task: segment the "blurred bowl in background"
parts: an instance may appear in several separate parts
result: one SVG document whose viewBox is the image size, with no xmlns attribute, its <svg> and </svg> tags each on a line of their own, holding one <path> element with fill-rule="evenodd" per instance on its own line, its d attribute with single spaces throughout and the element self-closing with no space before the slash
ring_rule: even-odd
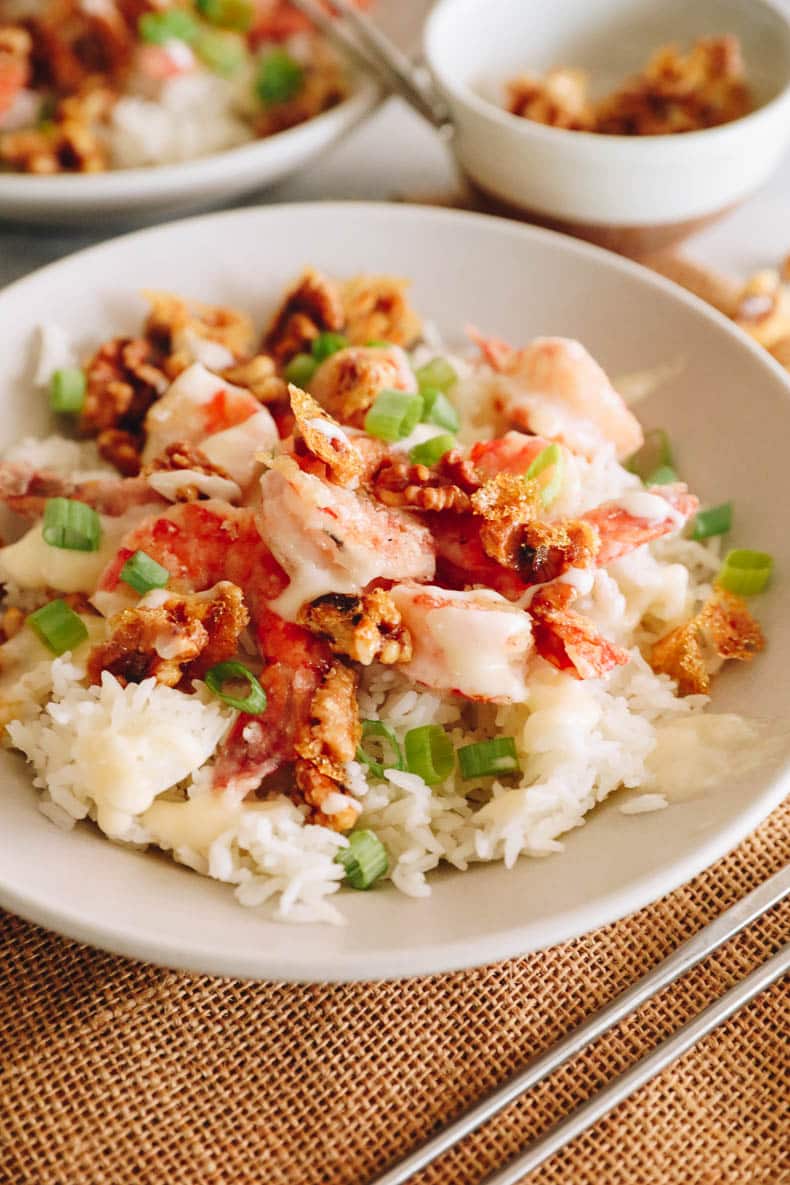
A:
<svg viewBox="0 0 790 1185">
<path fill-rule="evenodd" d="M 461 168 L 492 209 L 553 226 L 635 256 L 674 243 L 741 201 L 769 178 L 790 142 L 790 19 L 769 0 L 600 0 L 441 0 L 428 18 L 424 39 L 425 58 L 453 120 L 455 149 Z M 563 130 L 510 114 L 503 106 L 505 82 L 526 69 L 541 74 L 556 66 L 580 67 L 590 72 L 596 89 L 611 88 L 642 67 L 653 51 L 669 42 L 690 43 L 698 38 L 730 33 L 739 38 L 757 107 L 747 116 L 710 129 L 668 135 L 624 136 Z"/>
</svg>

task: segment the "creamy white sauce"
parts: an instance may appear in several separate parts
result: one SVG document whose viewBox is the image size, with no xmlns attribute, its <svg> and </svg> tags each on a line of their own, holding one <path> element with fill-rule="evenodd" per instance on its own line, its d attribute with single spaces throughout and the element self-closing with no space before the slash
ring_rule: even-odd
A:
<svg viewBox="0 0 790 1185">
<path fill-rule="evenodd" d="M 347 446 L 352 447 L 351 442 L 347 434 L 339 425 L 335 424 L 330 421 L 319 418 L 316 418 L 306 421 L 306 426 L 318 432 L 326 437 L 329 441 L 338 441 Z"/>
<path fill-rule="evenodd" d="M 227 796 L 221 796 L 212 792 L 207 792 L 183 801 L 160 800 L 153 803 L 143 815 L 142 824 L 160 846 L 166 849 L 176 850 L 186 848 L 205 855 L 212 843 L 226 831 L 237 826 L 242 810 L 241 804 Z"/>
<path fill-rule="evenodd" d="M 269 411 L 263 407 L 242 423 L 206 437 L 200 444 L 201 450 L 212 463 L 222 469 L 244 489 L 260 472 L 260 464 L 256 457 L 257 452 L 273 453 L 279 446 L 279 438 L 275 422 Z"/>
<path fill-rule="evenodd" d="M 194 361 L 213 371 L 220 371 L 233 365 L 235 361 L 234 355 L 222 344 L 205 337 L 196 332 L 194 328 L 187 327 L 175 333 L 173 345 L 174 352 L 186 352 Z M 183 42 L 174 41 L 167 44 L 168 53 L 175 64 L 185 69 L 194 65 L 194 56 L 190 47 Z"/>
<path fill-rule="evenodd" d="M 121 517 L 101 516 L 101 537 L 99 549 L 91 552 L 76 551 L 52 546 L 43 539 L 43 525 L 40 521 L 16 542 L 0 549 L 0 579 L 10 580 L 25 590 L 49 587 L 64 593 L 93 593 L 103 571 L 115 555 L 121 538 L 141 516 L 141 509 L 137 511 Z"/>
<path fill-rule="evenodd" d="M 685 524 L 685 516 L 678 511 L 666 500 L 661 496 L 642 490 L 635 490 L 624 493 L 613 501 L 613 505 L 625 511 L 633 517 L 643 519 L 650 522 L 659 522 L 669 519 L 678 527 Z"/>
</svg>

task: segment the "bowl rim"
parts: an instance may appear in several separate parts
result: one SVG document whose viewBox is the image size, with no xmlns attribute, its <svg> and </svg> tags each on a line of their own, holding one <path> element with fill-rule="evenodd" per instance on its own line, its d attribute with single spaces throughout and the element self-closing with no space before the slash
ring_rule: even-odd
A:
<svg viewBox="0 0 790 1185">
<path fill-rule="evenodd" d="M 527 138 L 531 136 L 556 144 L 601 145 L 602 152 L 616 147 L 625 152 L 644 153 L 661 146 L 664 151 L 676 151 L 675 145 L 691 145 L 692 149 L 704 138 L 706 143 L 735 137 L 764 117 L 771 118 L 783 106 L 790 106 L 790 11 L 779 5 L 776 0 L 748 0 L 749 5 L 758 3 L 784 25 L 788 43 L 788 65 L 786 79 L 781 89 L 767 102 L 738 118 L 716 126 L 682 133 L 668 133 L 646 136 L 628 136 L 552 127 L 514 114 L 478 94 L 468 83 L 457 83 L 437 63 L 437 49 L 440 39 L 437 28 L 448 10 L 458 4 L 460 0 L 436 0 L 424 25 L 422 47 L 426 63 L 437 85 L 460 105 L 471 109 L 478 115 Z"/>
<path fill-rule="evenodd" d="M 166 195 L 176 189 L 186 193 L 192 185 L 199 184 L 222 173 L 254 170 L 273 150 L 273 145 L 285 152 L 320 128 L 336 123 L 343 124 L 338 130 L 342 134 L 346 120 L 363 119 L 381 98 L 380 86 L 369 76 L 356 72 L 352 76 L 349 93 L 341 102 L 303 122 L 269 136 L 256 138 L 228 148 L 181 161 L 128 168 L 110 169 L 95 173 L 61 173 L 42 175 L 12 171 L 0 173 L 0 202 L 34 200 L 36 205 L 69 198 L 85 201 L 93 197 L 98 201 L 118 199 L 145 191 L 146 196 Z M 36 186 L 35 194 L 30 191 L 30 185 Z"/>
<path fill-rule="evenodd" d="M 188 972 L 283 982 L 355 982 L 404 978 L 467 969 L 563 943 L 635 912 L 682 885 L 728 853 L 779 805 L 790 786 L 790 764 L 786 763 L 767 780 L 761 792 L 687 854 L 646 873 L 590 902 L 551 917 L 549 937 L 536 940 L 531 931 L 546 931 L 548 923 L 529 923 L 442 942 L 411 951 L 407 960 L 397 951 L 320 956 L 310 968 L 283 943 L 274 955 L 257 950 L 226 953 L 202 942 L 199 931 L 184 936 L 177 949 L 136 922 L 117 929 L 105 918 L 98 922 L 85 919 L 64 897 L 54 905 L 7 882 L 0 863 L 0 906 L 69 938 L 113 953 Z M 382 232 L 394 219 L 407 221 L 456 223 L 462 233 L 464 225 L 485 224 L 498 233 L 524 240 L 554 243 L 561 251 L 594 261 L 667 295 L 717 327 L 781 386 L 790 400 L 790 377 L 777 361 L 715 309 L 671 281 L 626 258 L 558 232 L 475 212 L 402 203 L 351 201 L 316 201 L 259 205 L 196 216 L 138 230 L 71 253 L 0 290 L 0 306 L 27 285 L 56 277 L 73 266 L 76 258 L 110 256 L 118 243 L 132 241 L 143 249 L 156 236 L 180 231 L 185 226 L 208 232 L 221 221 L 276 220 L 283 216 L 325 215 L 348 218 L 350 223 L 369 215 L 380 221 Z"/>
</svg>

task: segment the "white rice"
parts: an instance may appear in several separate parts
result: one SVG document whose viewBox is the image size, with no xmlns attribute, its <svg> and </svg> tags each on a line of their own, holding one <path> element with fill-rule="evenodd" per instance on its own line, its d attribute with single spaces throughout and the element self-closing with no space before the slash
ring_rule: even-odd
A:
<svg viewBox="0 0 790 1185">
<path fill-rule="evenodd" d="M 373 666 L 362 673 L 360 717 L 385 720 L 401 742 L 409 728 L 442 723 L 456 747 L 499 733 L 514 736 L 523 772 L 520 782 L 463 781 L 456 771 L 442 785 L 430 787 L 417 775 L 391 769 L 379 780 L 357 761 L 347 767 L 348 792 L 334 794 L 325 806 L 330 814 L 361 803 L 358 826 L 373 829 L 387 849 L 393 886 L 412 897 L 430 893 L 427 875 L 443 861 L 463 871 L 472 862 L 498 860 L 511 869 L 520 856 L 544 856 L 562 850 L 561 836 L 584 823 L 589 812 L 619 787 L 639 791 L 619 807 L 626 815 L 660 809 L 690 787 L 713 785 L 747 746 L 750 726 L 736 717 L 702 715 L 707 696 L 676 697 L 672 681 L 651 671 L 639 649 L 687 618 L 706 597 L 719 562 L 718 540 L 702 544 L 676 537 L 643 546 L 597 573 L 577 605 L 607 637 L 630 650 L 631 661 L 601 678 L 578 681 L 535 657 L 525 704 L 484 705 L 411 685 L 395 668 Z M 192 697 L 149 681 L 124 689 L 105 671 L 100 687 L 85 687 L 84 667 L 67 655 L 52 662 L 40 654 L 19 683 L 9 737 L 33 765 L 44 814 L 63 827 L 88 816 L 116 841 L 159 846 L 196 871 L 234 885 L 238 900 L 249 907 L 267 904 L 275 917 L 292 921 L 343 921 L 341 911 L 329 900 L 340 887 L 344 871 L 334 858 L 348 840 L 328 829 L 305 823 L 305 811 L 284 798 L 240 801 L 212 792 L 210 758 L 234 714 L 199 689 Z M 640 485 L 604 448 L 590 461 L 574 457 L 567 465 L 564 489 L 552 513 L 571 516 Z M 64 473 L 95 467 L 92 446 L 51 438 L 21 443 L 9 456 Z M 488 385 L 461 359 L 453 360 L 462 378 L 453 394 L 466 419 L 462 437 L 493 436 Z M 421 348 L 420 364 L 435 354 L 434 346 Z"/>
</svg>

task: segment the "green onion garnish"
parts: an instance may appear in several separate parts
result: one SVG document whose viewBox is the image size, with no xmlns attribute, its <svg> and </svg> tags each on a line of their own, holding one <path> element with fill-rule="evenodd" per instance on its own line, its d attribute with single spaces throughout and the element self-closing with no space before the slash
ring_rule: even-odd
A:
<svg viewBox="0 0 790 1185">
<path fill-rule="evenodd" d="M 541 499 L 545 507 L 549 506 L 557 497 L 561 491 L 564 475 L 564 457 L 561 447 L 556 443 L 552 443 L 542 450 L 532 462 L 525 473 L 525 479 L 530 480 L 538 480 L 545 472 L 546 476 L 540 483 L 541 491 Z M 551 474 L 546 473 L 551 468 Z"/>
<path fill-rule="evenodd" d="M 743 596 L 749 596 L 762 592 L 769 582 L 773 566 L 773 557 L 767 553 L 746 549 L 730 550 L 725 557 L 723 566 L 717 577 L 717 583 L 730 592 Z"/>
<path fill-rule="evenodd" d="M 730 531 L 733 517 L 733 507 L 730 501 L 698 512 L 694 520 L 690 538 L 700 540 L 724 534 Z"/>
<path fill-rule="evenodd" d="M 58 413 L 75 414 L 82 410 L 87 386 L 85 373 L 79 368 L 63 368 L 55 371 L 51 376 L 49 392 L 50 396 L 50 406 L 53 411 Z"/>
<path fill-rule="evenodd" d="M 214 73 L 227 78 L 231 77 L 239 71 L 245 60 L 247 52 L 244 42 L 240 36 L 234 33 L 209 30 L 200 33 L 194 44 L 195 53 L 205 66 Z"/>
<path fill-rule="evenodd" d="M 89 637 L 88 631 L 82 619 L 61 599 L 55 599 L 28 616 L 26 622 L 50 650 L 58 656 L 75 648 Z"/>
<path fill-rule="evenodd" d="M 194 40 L 198 32 L 198 25 L 189 13 L 181 8 L 170 8 L 163 11 L 155 11 L 143 13 L 138 20 L 138 34 L 144 42 L 161 45 L 173 40 L 180 40 L 188 43 Z"/>
<path fill-rule="evenodd" d="M 101 537 L 101 519 L 93 508 L 82 502 L 61 497 L 49 498 L 45 505 L 42 534 L 45 542 L 52 546 L 67 550 L 86 551 L 98 551 Z"/>
<path fill-rule="evenodd" d="M 163 588 L 167 585 L 171 573 L 146 553 L 138 549 L 126 562 L 121 569 L 119 578 L 142 595 L 153 589 Z"/>
<path fill-rule="evenodd" d="M 366 414 L 364 425 L 365 431 L 371 435 L 389 442 L 393 442 L 409 436 L 421 418 L 423 410 L 423 400 L 420 394 L 386 389 L 379 392 L 374 403 Z"/>
<path fill-rule="evenodd" d="M 353 889 L 367 890 L 388 870 L 388 860 L 385 848 L 373 831 L 361 829 L 353 831 L 347 836 L 348 846 L 338 850 L 334 860 L 345 868 L 347 880 Z"/>
<path fill-rule="evenodd" d="M 444 357 L 436 357 L 416 370 L 415 373 L 420 390 L 432 388 L 445 392 L 451 389 L 457 380 L 457 374 L 449 362 Z"/>
<path fill-rule="evenodd" d="M 230 706 L 249 715 L 261 715 L 266 710 L 267 697 L 257 678 L 240 662 L 234 660 L 219 663 L 209 669 L 205 676 L 205 683 L 214 694 Z M 230 695 L 221 690 L 226 683 L 244 680 L 248 684 L 249 690 L 246 697 L 241 698 Z"/>
<path fill-rule="evenodd" d="M 271 51 L 261 62 L 255 85 L 256 95 L 262 103 L 268 106 L 288 101 L 296 95 L 303 84 L 304 72 L 300 64 L 284 50 L 279 48 Z"/>
<path fill-rule="evenodd" d="M 404 737 L 407 770 L 421 777 L 429 786 L 445 780 L 453 770 L 454 760 L 454 752 L 452 742 L 440 725 L 427 725 L 409 730 Z"/>
<path fill-rule="evenodd" d="M 667 434 L 663 429 L 651 429 L 645 433 L 644 442 L 641 447 L 626 460 L 624 464 L 626 469 L 635 474 L 644 480 L 657 469 L 663 466 L 672 466 L 673 460 L 671 448 Z"/>
<path fill-rule="evenodd" d="M 304 353 L 298 353 L 289 361 L 284 370 L 284 374 L 287 381 L 303 389 L 308 384 L 319 364 L 311 355 Z"/>
<path fill-rule="evenodd" d="M 365 343 L 366 348 L 391 348 L 392 344 L 391 342 L 381 339 L 371 339 Z"/>
<path fill-rule="evenodd" d="M 342 334 L 330 332 L 322 332 L 312 341 L 311 346 L 312 357 L 319 363 L 341 350 L 347 348 L 349 344 L 348 339 Z"/>
<path fill-rule="evenodd" d="M 358 747 L 356 753 L 356 759 L 369 767 L 376 777 L 383 778 L 386 769 L 405 770 L 405 764 L 399 743 L 392 729 L 379 720 L 362 720 L 362 742 Z M 393 758 L 389 762 L 379 761 L 368 753 L 364 747 L 364 741 L 371 737 L 375 737 L 386 742 L 392 748 Z"/>
<path fill-rule="evenodd" d="M 458 751 L 458 761 L 463 779 L 512 773 L 520 770 L 514 737 L 498 737 L 493 739 L 461 747 Z"/>
<path fill-rule="evenodd" d="M 196 7 L 203 17 L 212 24 L 241 33 L 247 32 L 253 23 L 254 15 L 254 8 L 250 0 L 196 0 Z"/>
<path fill-rule="evenodd" d="M 409 452 L 410 460 L 415 464 L 421 464 L 429 467 L 437 463 L 444 455 L 455 447 L 456 441 L 452 435 L 446 434 L 439 434 L 413 447 Z"/>
<path fill-rule="evenodd" d="M 420 389 L 424 404 L 423 421 L 445 428 L 448 431 L 454 433 L 458 431 L 460 424 L 459 416 L 455 408 L 450 402 L 444 393 L 437 388 Z"/>
<path fill-rule="evenodd" d="M 672 466 L 668 465 L 662 465 L 653 471 L 644 481 L 646 486 L 666 485 L 673 484 L 679 480 L 678 475 Z"/>
</svg>

